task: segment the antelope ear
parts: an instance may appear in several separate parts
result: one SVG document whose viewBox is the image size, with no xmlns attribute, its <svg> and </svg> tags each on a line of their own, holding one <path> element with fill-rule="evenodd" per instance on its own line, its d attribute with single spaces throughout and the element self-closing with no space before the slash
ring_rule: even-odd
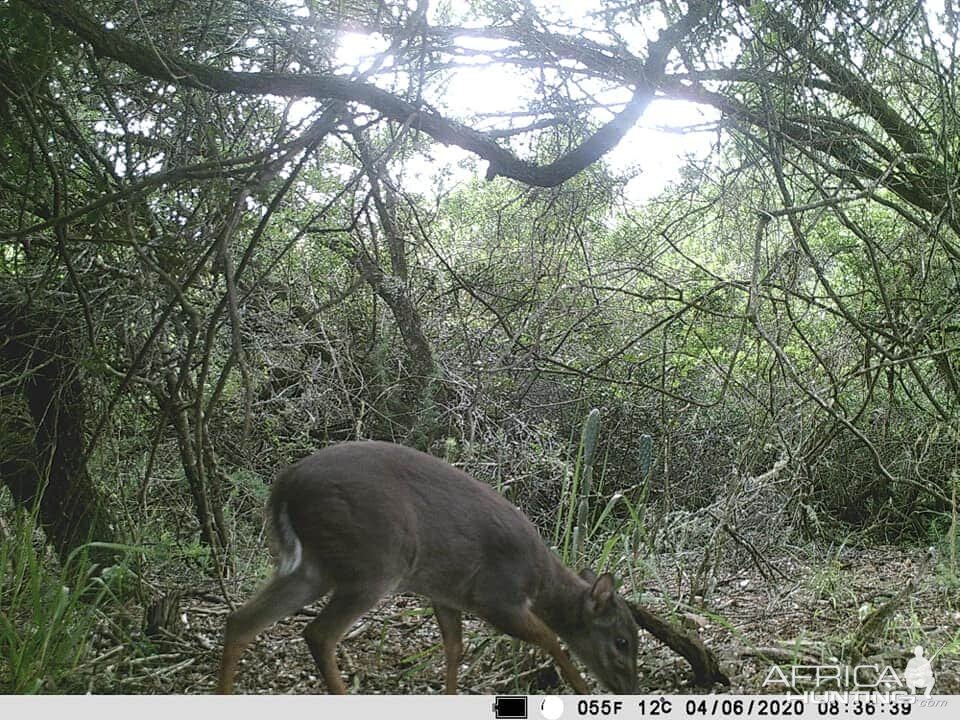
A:
<svg viewBox="0 0 960 720">
<path fill-rule="evenodd" d="M 584 567 L 579 573 L 579 577 L 592 585 L 596 581 L 597 577 L 595 573 L 589 568 Z"/>
<path fill-rule="evenodd" d="M 591 605 L 596 612 L 603 612 L 613 606 L 614 597 L 616 593 L 615 586 L 615 578 L 609 573 L 605 573 L 596 578 L 589 592 Z"/>
</svg>

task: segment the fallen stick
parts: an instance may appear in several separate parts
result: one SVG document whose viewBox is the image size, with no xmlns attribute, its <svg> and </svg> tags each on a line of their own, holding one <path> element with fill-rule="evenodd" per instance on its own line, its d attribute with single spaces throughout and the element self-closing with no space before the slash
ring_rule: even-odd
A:
<svg viewBox="0 0 960 720">
<path fill-rule="evenodd" d="M 635 620 L 640 627 L 648 631 L 664 644 L 686 659 L 693 671 L 694 683 L 700 687 L 708 687 L 716 683 L 730 686 L 730 679 L 720 670 L 719 663 L 715 656 L 702 642 L 698 637 L 679 629 L 649 610 L 633 603 L 628 603 Z"/>
</svg>

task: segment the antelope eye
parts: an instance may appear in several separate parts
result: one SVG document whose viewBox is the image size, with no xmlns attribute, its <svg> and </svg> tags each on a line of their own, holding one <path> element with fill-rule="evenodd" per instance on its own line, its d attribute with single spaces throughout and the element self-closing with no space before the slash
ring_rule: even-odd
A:
<svg viewBox="0 0 960 720">
<path fill-rule="evenodd" d="M 627 639 L 621 636 L 615 637 L 615 644 L 616 648 L 620 651 L 626 651 L 628 647 Z"/>
</svg>

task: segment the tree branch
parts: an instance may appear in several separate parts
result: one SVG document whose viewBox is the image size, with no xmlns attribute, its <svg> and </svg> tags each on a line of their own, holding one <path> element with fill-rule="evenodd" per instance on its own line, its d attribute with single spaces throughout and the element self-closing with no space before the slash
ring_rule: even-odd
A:
<svg viewBox="0 0 960 720">
<path fill-rule="evenodd" d="M 71 31 L 91 45 L 98 56 L 115 59 L 146 76 L 212 92 L 298 97 L 357 102 L 376 110 L 391 120 L 406 123 L 444 144 L 460 146 L 488 161 L 487 180 L 502 175 L 533 186 L 553 187 L 559 185 L 596 161 L 615 146 L 636 122 L 652 99 L 664 72 L 669 53 L 707 13 L 712 4 L 701 0 L 690 1 L 690 9 L 680 20 L 663 30 L 658 39 L 649 46 L 648 58 L 636 82 L 633 97 L 624 109 L 578 146 L 552 163 L 540 165 L 519 158 L 484 134 L 443 116 L 419 103 L 411 103 L 371 84 L 333 75 L 227 71 L 163 53 L 154 47 L 138 43 L 118 32 L 108 30 L 73 0 L 20 0 L 50 17 L 54 23 Z"/>
</svg>

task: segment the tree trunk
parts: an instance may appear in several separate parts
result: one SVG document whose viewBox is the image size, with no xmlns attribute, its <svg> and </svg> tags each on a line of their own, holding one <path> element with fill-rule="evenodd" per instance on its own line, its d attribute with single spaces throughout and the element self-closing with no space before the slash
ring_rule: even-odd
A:
<svg viewBox="0 0 960 720">
<path fill-rule="evenodd" d="M 0 418 L 0 478 L 7 486 L 17 504 L 31 510 L 37 508 L 39 522 L 62 562 L 66 563 L 72 552 L 89 541 L 115 541 L 115 526 L 96 487 L 87 473 L 83 456 L 82 437 L 85 409 L 83 390 L 73 352 L 61 319 L 18 304 L 0 300 L 0 388 L 5 388 Z M 96 564 L 104 565 L 112 562 L 113 552 L 94 549 L 89 554 Z"/>
</svg>

